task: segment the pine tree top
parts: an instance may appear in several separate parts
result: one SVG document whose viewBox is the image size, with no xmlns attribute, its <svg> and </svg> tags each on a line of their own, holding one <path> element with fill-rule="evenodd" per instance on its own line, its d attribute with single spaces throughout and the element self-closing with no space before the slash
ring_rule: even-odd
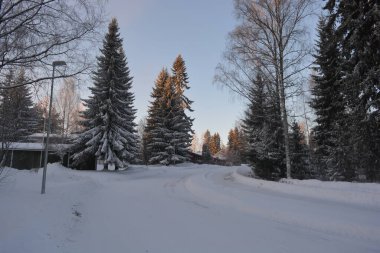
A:
<svg viewBox="0 0 380 253">
<path fill-rule="evenodd" d="M 167 85 L 168 81 L 170 78 L 170 76 L 166 68 L 163 68 L 157 77 L 155 81 L 155 86 L 152 91 L 151 96 L 156 101 L 152 101 L 152 105 L 153 107 L 159 102 L 158 100 L 162 99 L 163 96 L 165 91 L 165 86 Z"/>
<path fill-rule="evenodd" d="M 179 70 L 183 69 L 186 70 L 185 63 L 185 62 L 181 54 L 179 54 L 176 58 L 173 64 L 173 70 Z"/>
<path fill-rule="evenodd" d="M 176 91 L 181 94 L 183 94 L 184 90 L 189 89 L 188 82 L 188 76 L 186 70 L 185 62 L 181 55 L 178 55 L 173 64 L 172 70 L 175 84 Z"/>
<path fill-rule="evenodd" d="M 118 23 L 116 18 L 114 16 L 111 20 L 110 24 L 109 25 L 109 30 L 111 31 L 113 29 L 118 29 Z"/>
</svg>

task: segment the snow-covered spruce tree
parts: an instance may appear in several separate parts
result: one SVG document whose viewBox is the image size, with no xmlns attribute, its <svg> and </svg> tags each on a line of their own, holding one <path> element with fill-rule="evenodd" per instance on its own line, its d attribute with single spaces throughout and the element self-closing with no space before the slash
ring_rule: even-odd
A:
<svg viewBox="0 0 380 253">
<path fill-rule="evenodd" d="M 209 147 L 210 146 L 211 138 L 211 134 L 209 130 L 207 129 L 205 133 L 203 135 L 203 144 L 205 144 Z"/>
<path fill-rule="evenodd" d="M 209 147 L 211 154 L 214 155 L 218 153 L 221 149 L 221 141 L 219 133 L 216 133 L 212 135 L 210 140 Z"/>
<path fill-rule="evenodd" d="M 339 53 L 338 44 L 338 39 L 336 35 L 335 26 L 331 16 L 324 17 L 322 16 L 319 21 L 318 30 L 318 34 L 319 38 L 316 46 L 315 65 L 314 69 L 317 73 L 313 76 L 315 84 L 312 90 L 313 99 L 310 106 L 315 110 L 317 125 L 313 128 L 314 138 L 316 145 L 315 157 L 317 161 L 317 177 L 321 179 L 333 179 L 342 176 L 342 172 L 340 168 L 343 167 L 338 158 L 343 148 L 342 144 L 339 140 L 343 130 L 339 121 L 344 118 L 344 111 L 340 70 L 341 57 Z"/>
<path fill-rule="evenodd" d="M 211 161 L 211 151 L 210 153 L 211 137 L 212 137 L 210 131 L 207 129 L 205 133 L 203 134 L 202 143 L 202 156 L 203 162 L 207 162 Z"/>
<path fill-rule="evenodd" d="M 209 147 L 209 144 L 208 146 L 205 142 L 202 146 L 202 156 L 203 162 L 209 162 L 211 159 L 212 158 L 211 155 Z"/>
<path fill-rule="evenodd" d="M 253 83 L 250 88 L 248 96 L 249 100 L 248 107 L 245 112 L 245 116 L 242 122 L 242 126 L 246 139 L 246 145 L 244 153 L 245 157 L 249 163 L 255 175 L 258 177 L 270 180 L 274 180 L 279 178 L 285 176 L 284 149 L 281 128 L 281 122 L 279 106 L 273 99 L 273 94 L 270 93 L 266 84 L 262 76 L 258 73 Z"/>
<path fill-rule="evenodd" d="M 292 177 L 296 179 L 307 179 L 311 177 L 309 168 L 308 153 L 307 147 L 305 143 L 305 135 L 301 132 L 300 127 L 297 122 L 294 121 L 291 126 L 290 139 L 291 162 L 292 164 Z"/>
<path fill-rule="evenodd" d="M 37 114 L 34 108 L 30 91 L 28 86 L 21 86 L 11 89 L 5 89 L 1 90 L 1 95 L 0 112 L 2 120 L 2 125 L 10 132 L 6 135 L 13 141 L 25 141 L 30 134 L 36 132 L 37 124 Z M 14 73 L 10 73 L 4 86 L 18 85 L 24 83 L 25 83 L 25 73 L 22 69 Z"/>
<path fill-rule="evenodd" d="M 261 77 L 258 75 L 254 84 L 250 88 L 248 96 L 248 103 L 242 123 L 242 128 L 245 133 L 247 145 L 244 151 L 244 156 L 245 156 L 253 171 L 256 176 L 270 179 L 269 172 L 267 177 L 265 171 L 266 166 L 264 163 L 262 167 L 259 157 L 260 157 L 260 148 L 259 144 L 262 140 L 262 136 L 261 133 L 263 129 L 264 125 L 265 111 L 265 99 L 264 84 L 261 80 Z M 267 169 L 271 169 L 268 166 Z"/>
<path fill-rule="evenodd" d="M 356 0 L 352 1 L 348 0 L 335 1 L 337 9 L 336 13 L 339 21 L 337 28 L 337 33 L 341 41 L 342 65 L 342 81 L 346 115 L 343 120 L 346 135 L 348 132 L 350 136 L 343 136 L 342 140 L 349 140 L 348 146 L 350 147 L 349 152 L 346 158 L 350 162 L 349 167 L 346 166 L 343 175 L 347 181 L 355 179 L 359 176 L 366 176 L 368 181 L 380 180 L 380 53 L 379 49 L 380 45 L 380 35 L 379 31 L 380 19 L 380 2 L 375 0 L 364 1 Z"/>
<path fill-rule="evenodd" d="M 75 152 L 73 156 L 74 162 L 74 167 L 80 165 L 88 157 L 94 156 L 98 159 L 104 160 L 104 169 L 107 170 L 109 164 L 114 164 L 116 169 L 123 168 L 127 168 L 127 164 L 135 161 L 138 150 L 138 138 L 136 132 L 136 125 L 134 122 L 136 110 L 133 108 L 134 96 L 131 92 L 132 81 L 122 45 L 122 39 L 120 38 L 118 24 L 116 19 L 112 19 L 108 32 L 104 39 L 101 54 L 97 59 L 98 63 L 97 70 L 93 73 L 94 87 L 90 88 L 92 95 L 84 101 L 87 108 L 83 115 L 84 119 L 82 123 L 86 129 L 78 138 L 74 146 Z"/>
<path fill-rule="evenodd" d="M 191 111 L 191 101 L 184 95 L 184 91 L 189 88 L 185 64 L 181 56 L 178 56 L 172 67 L 173 74 L 171 77 L 166 70 L 162 70 L 157 79 L 153 91 L 151 95 L 153 100 L 149 109 L 149 113 L 147 121 L 146 136 L 149 158 L 149 162 L 153 164 L 158 163 L 166 165 L 180 163 L 188 160 L 188 155 L 191 144 L 192 124 L 193 119 L 186 115 L 186 110 Z"/>
<path fill-rule="evenodd" d="M 238 128 L 236 127 L 232 129 L 231 128 L 228 134 L 228 141 L 227 145 L 228 151 L 228 160 L 234 164 L 240 164 L 242 159 L 240 158 L 242 157 L 241 134 Z"/>
<path fill-rule="evenodd" d="M 323 144 L 328 144 L 327 155 L 327 174 L 329 180 L 354 180 L 361 176 L 366 176 L 367 180 L 380 180 L 380 101 L 379 97 L 380 81 L 380 54 L 378 48 L 380 44 L 380 36 L 378 32 L 378 25 L 380 21 L 378 1 L 340 0 L 329 0 L 324 7 L 328 12 L 326 16 L 326 21 L 319 43 L 324 42 L 321 38 L 325 36 L 325 43 L 318 46 L 322 49 L 317 52 L 317 66 L 320 67 L 319 72 L 321 79 L 317 81 L 317 96 L 314 102 L 314 107 L 317 106 L 317 117 L 318 128 L 325 131 L 327 120 L 333 119 L 330 129 L 330 136 L 323 136 L 318 139 L 325 140 Z M 324 96 L 330 100 L 323 101 Z"/>
<path fill-rule="evenodd" d="M 167 139 L 164 137 L 168 130 L 166 126 L 166 119 L 169 106 L 169 102 L 165 94 L 166 86 L 170 85 L 170 77 L 166 69 L 163 69 L 158 76 L 155 82 L 155 86 L 151 95 L 153 99 L 149 108 L 148 112 L 147 123 L 144 136 L 145 140 L 144 141 L 147 147 L 147 155 L 149 163 L 153 164 L 160 163 L 167 164 L 168 158 L 167 148 L 169 145 Z"/>
<path fill-rule="evenodd" d="M 37 132 L 46 132 L 48 114 L 49 106 L 49 97 L 47 96 L 43 98 L 36 104 L 35 103 L 34 110 L 35 110 L 37 114 L 36 119 L 37 117 Z M 62 127 L 62 121 L 58 112 L 54 104 L 52 105 L 51 114 L 51 121 L 50 132 L 53 134 L 58 134 L 62 133 L 63 128 Z"/>
<path fill-rule="evenodd" d="M 230 130 L 228 134 L 227 151 L 227 161 L 235 165 L 239 165 L 241 162 L 241 156 L 239 148 L 239 145 L 238 132 L 234 130 L 237 130 L 237 128 L 230 129 Z"/>
<path fill-rule="evenodd" d="M 159 162 L 166 165 L 179 163 L 183 162 L 187 160 L 187 155 L 190 145 L 187 144 L 184 138 L 184 130 L 186 122 L 184 121 L 183 106 L 181 98 L 177 92 L 174 85 L 174 81 L 171 76 L 165 86 L 165 93 L 164 97 L 167 102 L 167 106 L 165 112 L 165 116 L 164 121 L 165 131 L 163 135 L 168 145 L 165 150 L 167 155 L 167 158 Z"/>
<path fill-rule="evenodd" d="M 36 131 L 36 114 L 34 109 L 32 106 L 32 101 L 30 92 L 28 86 L 20 86 L 20 87 L 9 89 L 4 89 L 0 90 L 0 175 L 5 164 L 11 142 L 22 141 L 27 141 L 28 136 Z M 24 83 L 25 75 L 23 69 L 18 72 L 12 71 L 7 75 L 2 83 L 4 87 L 10 87 Z"/>
<path fill-rule="evenodd" d="M 174 131 L 173 136 L 176 140 L 172 143 L 175 145 L 175 160 L 178 162 L 183 162 L 188 160 L 188 156 L 191 144 L 192 136 L 193 132 L 192 127 L 193 123 L 193 119 L 186 114 L 186 110 L 192 112 L 191 105 L 193 102 L 186 97 L 184 93 L 189 89 L 188 75 L 187 74 L 185 62 L 180 54 L 175 60 L 172 67 L 172 84 L 174 87 L 174 93 L 172 99 L 172 130 Z"/>
</svg>

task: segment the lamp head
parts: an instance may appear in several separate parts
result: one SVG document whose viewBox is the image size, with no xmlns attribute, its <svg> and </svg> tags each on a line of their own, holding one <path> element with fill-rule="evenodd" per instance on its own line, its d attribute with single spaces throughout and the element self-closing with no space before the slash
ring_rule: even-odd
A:
<svg viewBox="0 0 380 253">
<path fill-rule="evenodd" d="M 66 62 L 64 61 L 54 61 L 53 63 L 53 67 L 58 66 L 66 66 Z"/>
</svg>

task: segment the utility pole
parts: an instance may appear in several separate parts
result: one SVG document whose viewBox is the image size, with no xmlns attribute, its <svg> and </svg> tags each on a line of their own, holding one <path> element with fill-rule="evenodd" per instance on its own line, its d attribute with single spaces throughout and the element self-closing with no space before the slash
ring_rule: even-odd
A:
<svg viewBox="0 0 380 253">
<path fill-rule="evenodd" d="M 49 104 L 48 121 L 47 132 L 45 148 L 44 162 L 43 177 L 42 181 L 41 194 L 45 194 L 46 178 L 47 166 L 48 154 L 48 150 L 49 140 L 51 128 L 51 115 L 52 105 L 53 95 L 54 83 L 55 67 L 58 66 L 66 66 L 66 62 L 62 61 L 54 61 L 53 64 L 52 81 L 51 86 L 50 99 Z"/>
</svg>

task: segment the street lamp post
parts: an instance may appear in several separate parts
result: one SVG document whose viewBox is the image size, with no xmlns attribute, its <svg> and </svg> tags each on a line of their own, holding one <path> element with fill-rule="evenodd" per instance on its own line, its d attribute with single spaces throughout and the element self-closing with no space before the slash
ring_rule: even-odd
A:
<svg viewBox="0 0 380 253">
<path fill-rule="evenodd" d="M 52 107 L 53 93 L 54 83 L 55 67 L 58 66 L 65 66 L 67 62 L 63 61 L 54 61 L 53 64 L 52 80 L 51 85 L 50 99 L 49 103 L 48 122 L 47 132 L 45 148 L 44 161 L 43 177 L 42 181 L 41 194 L 45 194 L 46 177 L 47 167 L 48 153 L 48 149 L 49 139 L 51 128 L 51 113 Z"/>
</svg>

